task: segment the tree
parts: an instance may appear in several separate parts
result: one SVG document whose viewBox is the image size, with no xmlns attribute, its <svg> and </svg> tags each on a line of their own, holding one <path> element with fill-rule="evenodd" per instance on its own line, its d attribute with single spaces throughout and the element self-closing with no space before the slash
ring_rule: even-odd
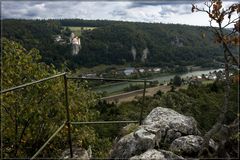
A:
<svg viewBox="0 0 240 160">
<path fill-rule="evenodd" d="M 180 76 L 176 75 L 175 75 L 173 79 L 173 85 L 176 86 L 181 86 L 182 82 L 182 80 Z"/>
<path fill-rule="evenodd" d="M 66 119 L 63 85 L 63 80 L 60 76 L 58 79 L 54 79 L 49 81 L 34 85 L 18 90 L 1 95 L 1 105 L 2 109 L 1 118 L 1 124 L 3 151 L 4 158 L 22 158 L 31 157 L 46 141 Z M 26 50 L 18 43 L 2 38 L 2 44 L 3 48 L 2 53 L 2 61 L 1 72 L 2 82 L 1 89 L 5 89 L 51 76 L 58 73 L 54 66 L 50 66 L 43 63 L 40 63 L 41 57 L 37 49 Z M 71 121 L 87 121 L 95 119 L 97 114 L 91 107 L 95 105 L 96 95 L 88 90 L 81 84 L 78 89 L 74 83 L 69 82 L 68 88 L 69 94 Z M 69 145 L 66 143 L 67 131 L 65 127 L 42 153 L 41 156 L 48 157 L 59 155 L 60 151 Z M 96 139 L 96 135 L 93 129 L 89 127 L 81 127 L 81 131 L 77 126 L 72 129 L 73 133 L 73 140 L 79 140 L 74 144 L 77 145 L 83 146 L 90 143 L 94 143 Z"/>
<path fill-rule="evenodd" d="M 209 154 L 208 149 L 208 144 L 211 137 L 216 133 L 222 131 L 220 130 L 225 130 L 227 133 L 229 128 L 224 127 L 224 122 L 229 106 L 230 87 L 229 68 L 231 64 L 235 64 L 239 69 L 239 62 L 231 50 L 231 45 L 240 45 L 240 38 L 239 34 L 240 30 L 240 18 L 239 14 L 240 10 L 240 3 L 233 4 L 229 7 L 225 9 L 222 5 L 222 0 L 211 0 L 204 3 L 205 8 L 200 8 L 193 4 L 192 7 L 192 12 L 204 12 L 209 16 L 210 20 L 210 26 L 215 36 L 215 40 L 222 46 L 224 50 L 225 70 L 225 89 L 224 102 L 221 109 L 221 112 L 217 121 L 213 126 L 204 136 L 204 141 L 201 152 L 200 151 L 199 156 L 204 155 L 206 150 Z M 222 140 L 219 147 L 219 155 L 222 157 L 230 157 L 224 148 L 228 137 L 225 136 Z M 229 33 L 225 30 L 229 25 L 234 25 L 234 28 Z M 234 125 L 238 125 L 238 120 L 234 121 Z M 217 24 L 217 27 L 214 27 L 212 24 L 213 22 Z M 232 17 L 237 16 L 234 18 Z"/>
</svg>

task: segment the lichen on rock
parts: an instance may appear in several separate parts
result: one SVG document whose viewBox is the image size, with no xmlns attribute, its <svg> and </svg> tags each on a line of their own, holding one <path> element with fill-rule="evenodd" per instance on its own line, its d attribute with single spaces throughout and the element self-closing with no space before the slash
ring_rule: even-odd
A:
<svg viewBox="0 0 240 160">
<path fill-rule="evenodd" d="M 143 125 L 139 126 L 137 130 L 121 138 L 114 146 L 110 154 L 110 158 L 115 159 L 124 159 L 133 158 L 138 155 L 139 155 L 140 160 L 143 155 L 146 159 L 152 159 L 152 157 L 156 157 L 160 158 L 161 157 L 166 158 L 166 154 L 173 152 L 161 150 L 161 144 L 168 144 L 168 146 L 176 139 L 183 136 L 190 135 L 199 135 L 200 133 L 197 127 L 197 123 L 194 118 L 182 115 L 171 109 L 162 107 L 158 107 L 153 109 L 143 122 Z"/>
</svg>

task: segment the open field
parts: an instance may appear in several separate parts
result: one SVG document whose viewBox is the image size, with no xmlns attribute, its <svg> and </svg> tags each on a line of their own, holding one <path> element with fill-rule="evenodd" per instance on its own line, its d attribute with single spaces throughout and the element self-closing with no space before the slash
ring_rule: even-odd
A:
<svg viewBox="0 0 240 160">
<path fill-rule="evenodd" d="M 206 84 L 210 84 L 214 83 L 214 80 L 205 80 L 201 83 Z"/>
<path fill-rule="evenodd" d="M 141 97 L 143 94 L 143 89 L 139 89 L 141 90 L 137 90 L 125 93 L 115 95 L 111 96 L 105 97 L 103 99 L 109 102 L 115 102 L 119 103 L 124 102 L 131 101 L 137 98 L 137 97 Z M 152 96 L 160 90 L 165 93 L 166 92 L 170 90 L 172 88 L 169 86 L 158 86 L 156 87 L 147 88 L 146 91 L 146 96 Z"/>
<path fill-rule="evenodd" d="M 81 67 L 78 69 L 77 70 L 75 74 L 79 74 L 94 73 L 101 73 L 105 71 L 105 70 L 110 68 L 123 69 L 129 66 L 129 64 L 123 65 L 106 65 L 102 64 L 94 67 L 86 68 L 88 67 Z"/>
<path fill-rule="evenodd" d="M 132 101 L 138 97 L 142 97 L 143 95 L 143 89 L 139 89 L 141 90 L 130 91 L 132 92 L 123 93 L 115 95 L 102 98 L 103 99 L 109 102 L 117 102 L 115 103 L 127 102 Z M 165 93 L 171 90 L 171 86 L 168 86 L 162 85 L 160 86 L 148 88 L 147 87 L 145 95 L 148 96 L 152 96 L 158 92 L 160 90 Z M 182 85 L 184 86 L 178 87 L 177 86 L 176 91 L 180 89 L 186 89 L 187 87 L 187 85 Z"/>
</svg>

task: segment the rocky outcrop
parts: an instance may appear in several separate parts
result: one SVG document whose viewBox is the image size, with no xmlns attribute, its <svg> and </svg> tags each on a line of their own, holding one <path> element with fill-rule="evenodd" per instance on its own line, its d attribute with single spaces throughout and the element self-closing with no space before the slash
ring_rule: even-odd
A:
<svg viewBox="0 0 240 160">
<path fill-rule="evenodd" d="M 169 151 L 161 150 L 151 149 L 149 150 L 148 150 L 145 152 L 141 154 L 130 158 L 130 160 L 144 160 L 149 159 L 164 160 L 173 159 L 177 159 L 179 160 L 184 159 L 184 158 L 173 153 Z"/>
<path fill-rule="evenodd" d="M 179 39 L 177 35 L 175 38 L 175 39 L 172 40 L 171 43 L 173 46 L 179 47 L 183 47 L 184 45 L 183 46 L 183 41 L 180 37 Z"/>
<path fill-rule="evenodd" d="M 169 108 L 158 107 L 154 109 L 153 109 L 143 122 L 143 126 L 147 131 L 160 135 L 156 135 L 161 141 L 162 142 L 166 143 L 170 143 L 175 139 L 182 136 L 189 135 L 198 135 L 201 133 L 200 132 L 197 128 L 197 123 L 193 117 L 191 117 L 185 116 Z"/>
<path fill-rule="evenodd" d="M 197 123 L 194 118 L 182 115 L 169 108 L 157 107 L 151 111 L 151 113 L 147 116 L 143 122 L 143 125 L 139 126 L 137 130 L 121 138 L 114 146 L 110 154 L 110 158 L 117 159 L 139 158 L 140 160 L 143 156 L 145 160 L 146 159 L 153 159 L 150 157 L 158 157 L 164 159 L 173 154 L 172 152 L 161 150 L 159 150 L 162 146 L 168 147 L 174 140 L 180 137 L 188 135 L 199 135 L 200 133 L 197 127 Z M 154 151 L 154 148 L 159 149 Z M 139 155 L 141 157 L 135 157 Z M 146 156 L 150 156 L 149 158 Z"/>
<path fill-rule="evenodd" d="M 143 129 L 140 129 L 135 132 L 133 132 L 125 136 L 118 141 L 113 150 L 111 154 L 111 158 L 120 158 L 120 159 L 124 158 L 128 158 L 142 153 L 148 149 L 154 148 L 154 139 L 155 135 L 151 133 L 150 133 Z"/>
<path fill-rule="evenodd" d="M 184 155 L 189 157 L 193 157 L 197 155 L 201 148 L 201 146 L 203 142 L 203 138 L 199 136 L 192 135 L 188 135 L 188 136 L 181 137 L 174 140 L 170 146 L 170 150 L 174 152 L 175 153 L 181 153 L 181 155 Z M 213 140 L 211 140 L 209 141 L 209 145 L 213 150 L 217 150 L 217 146 Z"/>
<path fill-rule="evenodd" d="M 73 159 L 80 159 L 87 160 L 91 159 L 91 156 L 88 152 L 88 151 L 82 148 L 73 147 L 73 157 L 71 158 L 70 153 L 70 149 L 65 150 L 62 154 L 61 159 L 70 159 L 70 158 Z"/>
</svg>

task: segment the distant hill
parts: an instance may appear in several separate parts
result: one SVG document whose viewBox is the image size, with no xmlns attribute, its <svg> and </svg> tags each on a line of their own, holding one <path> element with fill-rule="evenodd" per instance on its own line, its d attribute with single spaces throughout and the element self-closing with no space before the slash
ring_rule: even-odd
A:
<svg viewBox="0 0 240 160">
<path fill-rule="evenodd" d="M 208 27 L 202 27 L 172 24 L 150 23 L 125 22 L 117 21 L 84 20 L 74 19 L 64 19 L 62 20 L 3 20 L 3 37 L 20 42 L 25 47 L 29 49 L 34 47 L 40 50 L 40 52 L 43 57 L 43 61 L 49 64 L 51 63 L 59 67 L 64 63 L 68 65 L 71 68 L 76 68 L 80 66 L 95 66 L 101 64 L 122 64 L 129 63 L 135 66 L 149 66 L 172 67 L 179 65 L 185 66 L 190 65 L 199 65 L 205 67 L 214 65 L 213 60 L 222 61 L 222 49 L 216 44 L 214 42 L 212 34 Z M 78 27 L 93 27 L 95 28 L 90 30 L 86 29 L 81 30 L 81 38 L 82 48 L 77 56 L 71 56 L 71 44 L 68 43 L 71 29 Z M 55 36 L 61 36 L 62 42 L 56 42 Z M 142 53 L 144 49 L 146 53 Z"/>
</svg>

